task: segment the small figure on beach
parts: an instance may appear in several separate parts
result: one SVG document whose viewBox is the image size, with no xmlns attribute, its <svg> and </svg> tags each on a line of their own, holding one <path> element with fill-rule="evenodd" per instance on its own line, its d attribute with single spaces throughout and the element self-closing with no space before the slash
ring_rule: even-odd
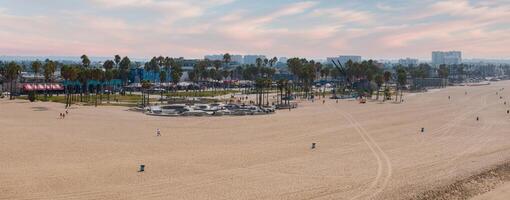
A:
<svg viewBox="0 0 510 200">
<path fill-rule="evenodd" d="M 311 149 L 315 149 L 316 147 L 316 143 L 312 143 Z"/>
<path fill-rule="evenodd" d="M 424 127 L 422 127 L 421 130 L 422 133 L 424 133 Z"/>
<path fill-rule="evenodd" d="M 476 120 L 479 121 L 479 117 L 477 115 Z"/>
<path fill-rule="evenodd" d="M 338 103 L 338 99 L 337 98 L 336 103 Z"/>
<path fill-rule="evenodd" d="M 157 136 L 161 136 L 161 133 L 159 127 L 156 132 L 157 132 Z"/>
<path fill-rule="evenodd" d="M 449 101 L 451 98 L 449 95 L 448 97 Z"/>
<path fill-rule="evenodd" d="M 325 100 L 323 100 L 323 104 L 325 104 Z"/>
<path fill-rule="evenodd" d="M 63 114 L 61 113 L 60 112 L 59 119 L 62 119 L 63 118 Z"/>
</svg>

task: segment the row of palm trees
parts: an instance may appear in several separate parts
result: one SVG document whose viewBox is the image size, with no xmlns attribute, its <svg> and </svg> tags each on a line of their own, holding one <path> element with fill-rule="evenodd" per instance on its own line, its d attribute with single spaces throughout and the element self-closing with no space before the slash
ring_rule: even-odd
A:
<svg viewBox="0 0 510 200">
<path fill-rule="evenodd" d="M 312 88 L 315 80 L 332 78 L 338 80 L 336 85 L 341 87 L 341 92 L 350 92 L 356 91 L 361 95 L 371 96 L 376 89 L 378 101 L 380 91 L 384 86 L 384 101 L 389 95 L 389 82 L 395 83 L 396 97 L 399 91 L 402 99 L 402 91 L 405 87 L 408 75 L 414 78 L 427 78 L 430 66 L 423 64 L 416 67 L 409 67 L 397 66 L 394 73 L 384 71 L 378 67 L 376 62 L 371 60 L 365 61 L 359 63 L 350 61 L 344 64 L 334 60 L 332 65 L 328 65 L 298 57 L 287 59 L 288 69 L 292 76 L 290 79 L 284 78 L 274 81 L 276 71 L 274 67 L 277 61 L 276 57 L 269 59 L 258 58 L 254 64 L 239 66 L 235 68 L 230 68 L 231 56 L 227 52 L 221 60 L 201 60 L 196 63 L 192 71 L 188 73 L 190 80 L 194 82 L 215 80 L 219 81 L 227 79 L 240 79 L 249 80 L 255 83 L 252 89 L 257 95 L 257 105 L 269 104 L 269 92 L 276 88 L 280 96 L 279 104 L 294 91 L 308 98 L 313 93 Z M 44 74 L 44 82 L 53 82 L 55 71 L 60 68 L 62 78 L 68 83 L 80 83 L 78 84 L 65 84 L 66 100 L 68 104 L 78 100 L 75 94 L 79 94 L 79 101 L 90 101 L 90 93 L 96 93 L 95 101 L 97 105 L 97 95 L 99 95 L 99 103 L 102 103 L 102 94 L 105 88 L 112 92 L 111 80 L 120 79 L 123 86 L 127 86 L 131 61 L 128 57 L 114 56 L 112 60 L 105 61 L 101 67 L 91 67 L 91 62 L 87 55 L 82 55 L 80 64 L 65 65 L 51 60 L 32 62 L 31 67 L 35 75 Z M 183 74 L 183 59 L 159 56 L 155 56 L 143 66 L 145 70 L 159 74 L 159 78 L 162 83 L 171 79 L 174 84 L 178 83 Z M 15 82 L 21 70 L 20 66 L 12 61 L 0 69 L 6 80 Z M 441 78 L 448 78 L 448 68 L 441 65 L 437 72 Z M 97 84 L 88 84 L 94 80 Z M 144 82 L 146 87 L 151 82 Z M 110 92 L 108 92 L 108 102 L 110 98 Z M 275 83 L 277 88 L 273 87 Z M 214 88 L 218 85 L 214 84 Z"/>
</svg>

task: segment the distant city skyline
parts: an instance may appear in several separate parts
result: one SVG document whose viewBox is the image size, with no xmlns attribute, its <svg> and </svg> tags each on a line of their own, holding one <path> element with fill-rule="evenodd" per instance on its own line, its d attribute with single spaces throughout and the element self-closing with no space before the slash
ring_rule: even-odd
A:
<svg viewBox="0 0 510 200">
<path fill-rule="evenodd" d="M 409 57 L 425 61 L 430 59 L 431 51 L 462 51 L 463 58 L 508 59 L 510 50 L 510 4 L 503 0 L 486 1 L 466 0 L 427 0 L 423 1 L 387 0 L 374 2 L 366 0 L 341 2 L 321 0 L 300 1 L 288 0 L 274 1 L 268 4 L 246 0 L 78 0 L 73 1 L 59 0 L 2 0 L 0 4 L 0 36 L 3 40 L 0 45 L 0 55 L 19 56 L 77 56 L 84 54 L 91 56 L 106 57 L 118 54 L 135 58 L 145 58 L 162 55 L 175 57 L 202 58 L 206 55 L 229 53 L 235 55 L 265 55 L 269 57 L 303 57 L 315 59 L 323 59 L 340 55 L 359 55 L 366 58 L 396 60 Z"/>
</svg>

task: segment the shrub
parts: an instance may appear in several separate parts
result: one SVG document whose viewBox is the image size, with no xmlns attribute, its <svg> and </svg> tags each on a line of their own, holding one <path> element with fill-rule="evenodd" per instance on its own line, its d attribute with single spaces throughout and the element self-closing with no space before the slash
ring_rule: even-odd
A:
<svg viewBox="0 0 510 200">
<path fill-rule="evenodd" d="M 28 99 L 30 102 L 34 102 L 36 99 L 35 92 L 30 92 L 28 95 Z"/>
</svg>

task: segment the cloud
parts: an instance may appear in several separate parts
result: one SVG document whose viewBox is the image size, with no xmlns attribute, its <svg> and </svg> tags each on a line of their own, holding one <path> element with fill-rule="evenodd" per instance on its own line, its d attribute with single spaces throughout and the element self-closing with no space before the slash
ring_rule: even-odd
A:
<svg viewBox="0 0 510 200">
<path fill-rule="evenodd" d="M 510 6 L 503 1 L 478 2 L 462 0 L 432 1 L 427 4 L 409 3 L 402 7 L 396 7 L 390 1 L 382 1 L 375 6 L 369 6 L 361 1 L 348 2 L 302 1 L 291 3 L 274 2 L 269 6 L 230 0 L 185 0 L 179 1 L 157 0 L 83 0 L 85 6 L 79 9 L 72 7 L 45 11 L 21 12 L 15 7 L 4 3 L 0 9 L 0 38 L 6 38 L 0 48 L 0 54 L 52 54 L 77 55 L 85 53 L 93 55 L 108 55 L 116 53 L 133 56 L 149 56 L 160 55 L 194 57 L 201 57 L 205 54 L 225 52 L 285 56 L 323 57 L 340 54 L 359 54 L 365 57 L 429 57 L 430 51 L 438 49 L 457 49 L 465 51 L 467 55 L 490 56 L 506 56 L 509 49 L 510 40 L 507 34 L 510 28 Z M 32 5 L 28 2 L 24 7 L 30 9 Z"/>
<path fill-rule="evenodd" d="M 363 11 L 349 10 L 342 8 L 338 7 L 336 8 L 324 8 L 316 9 L 308 16 L 317 17 L 327 17 L 333 19 L 339 23 L 343 24 L 348 23 L 354 22 L 358 23 L 367 24 L 374 22 L 373 17 L 371 13 Z"/>
</svg>

